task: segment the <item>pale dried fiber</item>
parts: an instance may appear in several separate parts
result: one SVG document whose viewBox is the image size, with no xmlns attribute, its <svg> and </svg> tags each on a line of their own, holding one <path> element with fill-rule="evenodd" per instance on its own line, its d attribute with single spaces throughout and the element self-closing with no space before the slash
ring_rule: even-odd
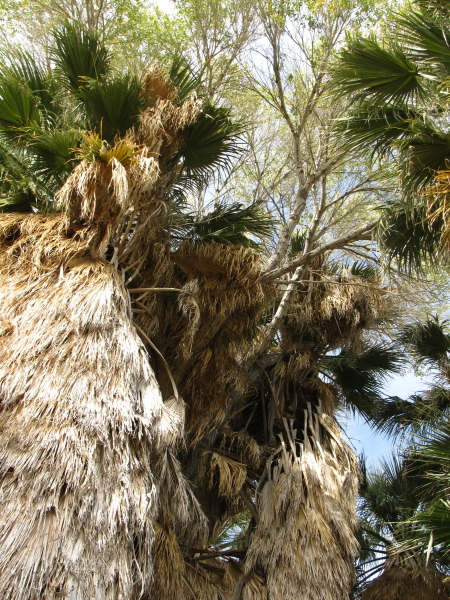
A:
<svg viewBox="0 0 450 600">
<path fill-rule="evenodd" d="M 176 99 L 177 89 L 172 83 L 169 75 L 166 70 L 164 70 L 158 62 L 154 61 L 147 68 L 142 77 L 145 90 L 148 96 L 152 98 L 161 98 L 161 99 L 174 101 Z"/>
<path fill-rule="evenodd" d="M 291 305 L 288 316 L 285 320 L 286 330 L 286 341 L 290 340 L 289 333 L 297 338 L 306 334 L 311 335 L 316 339 L 329 344 L 337 340 L 341 345 L 343 341 L 353 342 L 357 339 L 363 327 L 369 327 L 374 324 L 376 320 L 387 313 L 389 305 L 386 295 L 386 290 L 382 287 L 378 277 L 368 280 L 355 276 L 345 269 L 341 275 L 332 275 L 319 272 L 310 274 L 310 280 L 305 282 L 304 286 L 299 286 L 295 301 Z"/>
<path fill-rule="evenodd" d="M 98 229 L 76 228 L 68 231 L 66 220 L 60 215 L 36 215 L 12 213 L 1 215 L 0 224 L 0 277 L 7 278 L 8 274 L 21 270 L 24 282 L 29 278 L 33 279 L 39 276 L 43 271 L 54 270 L 57 264 L 59 268 L 76 262 L 79 258 L 84 259 L 90 247 L 98 241 Z"/>
<path fill-rule="evenodd" d="M 158 518 L 162 525 L 175 531 L 179 542 L 185 545 L 192 546 L 205 544 L 208 530 L 207 520 L 189 482 L 183 474 L 179 462 L 169 449 L 162 454 L 154 468 L 157 475 L 160 489 L 160 500 Z"/>
<path fill-rule="evenodd" d="M 229 498 L 236 496 L 242 488 L 247 472 L 246 465 L 231 459 L 216 452 L 207 451 L 203 453 L 201 470 L 205 473 L 208 472 L 210 488 L 216 489 L 219 495 Z M 218 479 L 218 485 L 215 483 Z"/>
<path fill-rule="evenodd" d="M 302 597 L 311 600 L 347 600 L 353 577 L 353 559 L 357 549 L 357 544 L 353 533 L 356 522 L 354 508 L 354 501 L 357 490 L 357 473 L 353 453 L 339 438 L 339 432 L 328 415 L 318 416 L 311 410 L 305 414 L 306 424 L 303 444 L 294 441 L 293 431 L 290 436 L 292 446 L 288 449 L 282 441 L 280 457 L 270 467 L 268 480 L 262 489 L 257 508 L 260 521 L 253 534 L 247 556 L 246 567 L 249 573 L 254 569 L 261 569 L 265 575 L 269 597 L 274 600 L 297 600 Z"/>
<path fill-rule="evenodd" d="M 424 557 L 403 552 L 389 557 L 382 574 L 375 579 L 371 581 L 362 595 L 362 600 L 447 600 L 450 596 L 450 588 L 444 581 L 444 576 L 438 572 L 432 564 L 426 566 Z"/>
<path fill-rule="evenodd" d="M 155 523 L 155 540 L 152 550 L 154 557 L 154 575 L 148 598 L 155 600 L 183 600 L 187 597 L 185 594 L 185 587 L 183 579 L 186 569 L 184 559 L 180 549 L 178 541 L 173 531 L 170 527 L 163 527 L 159 523 Z"/>
<path fill-rule="evenodd" d="M 140 124 L 135 139 L 138 143 L 147 147 L 149 153 L 163 162 L 173 155 L 186 133 L 186 128 L 194 122 L 198 116 L 200 107 L 199 103 L 193 96 L 184 102 L 181 106 L 177 106 L 167 99 L 157 99 L 154 106 L 148 108 L 140 114 Z"/>
<path fill-rule="evenodd" d="M 273 289 L 271 285 L 263 284 L 258 281 L 261 270 L 261 259 L 259 255 L 250 249 L 240 246 L 236 246 L 211 242 L 206 244 L 196 245 L 187 242 L 182 244 L 173 257 L 174 261 L 186 272 L 190 281 L 198 279 L 201 275 L 203 284 L 200 288 L 199 302 L 201 309 L 207 311 L 211 314 L 230 313 L 243 309 L 247 312 L 265 307 L 267 301 L 270 297 Z"/>
<path fill-rule="evenodd" d="M 202 566 L 197 563 L 187 563 L 185 577 L 185 587 L 184 591 L 186 600 L 223 600 L 223 596 L 220 591 L 219 582 L 217 576 L 205 570 Z"/>
<path fill-rule="evenodd" d="M 238 431 L 233 431 L 229 428 L 224 428 L 220 449 L 229 452 L 234 452 L 242 463 L 254 468 L 258 467 L 261 461 L 262 450 L 260 446 L 256 441 L 245 429 Z"/>
<path fill-rule="evenodd" d="M 0 352 L 0 476 L 2 511 L 0 522 L 0 597 L 4 600 L 48 600 L 62 597 L 72 600 L 128 600 L 139 597 L 141 587 L 149 584 L 153 570 L 151 555 L 153 532 L 150 516 L 157 513 L 158 490 L 149 463 L 151 455 L 165 444 L 160 427 L 164 405 L 145 350 L 131 323 L 127 295 L 117 270 L 103 261 L 79 257 L 63 270 L 60 264 L 62 257 L 79 256 L 80 241 L 57 235 L 64 217 L 5 215 L 0 220 L 0 312 L 13 328 L 1 337 Z M 53 231 L 55 244 L 46 236 Z M 44 237 L 49 245 L 44 252 Z"/>
</svg>

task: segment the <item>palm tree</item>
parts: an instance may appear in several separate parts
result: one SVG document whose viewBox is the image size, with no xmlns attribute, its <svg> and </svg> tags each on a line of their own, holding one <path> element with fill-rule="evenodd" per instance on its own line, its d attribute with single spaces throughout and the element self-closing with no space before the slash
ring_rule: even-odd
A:
<svg viewBox="0 0 450 600">
<path fill-rule="evenodd" d="M 448 590 L 444 580 L 445 570 L 439 555 L 422 552 L 417 552 L 417 520 L 423 509 L 423 504 L 427 496 L 423 488 L 426 477 L 422 469 L 413 468 L 411 458 L 400 459 L 394 456 L 391 461 L 383 461 L 379 468 L 368 471 L 363 457 L 362 467 L 363 476 L 360 491 L 359 518 L 361 553 L 358 563 L 357 571 L 358 575 L 355 596 L 365 600 L 377 600 L 384 598 L 399 600 L 413 596 L 424 600 L 434 598 L 443 600 L 448 597 Z M 411 548 L 411 540 L 416 540 L 416 549 Z"/>
<path fill-rule="evenodd" d="M 351 117 L 339 125 L 349 145 L 383 158 L 399 174 L 402 191 L 402 198 L 387 203 L 384 213 L 384 222 L 380 230 L 380 237 L 388 257 L 395 258 L 399 266 L 407 269 L 422 270 L 427 264 L 440 263 L 446 258 L 436 251 L 440 244 L 448 245 L 448 164 L 450 157 L 449 131 L 447 123 L 448 108 L 449 40 L 449 9 L 447 4 L 430 0 L 417 0 L 406 11 L 395 16 L 389 30 L 383 39 L 368 38 L 356 39 L 342 52 L 334 74 L 335 82 L 340 93 L 348 95 L 353 105 Z"/>
<path fill-rule="evenodd" d="M 330 269 L 323 254 L 308 263 L 289 310 L 276 332 L 264 339 L 268 322 L 280 299 L 272 280 L 262 277 L 261 246 L 274 224 L 259 206 L 219 205 L 203 216 L 189 211 L 189 194 L 195 193 L 219 169 L 226 169 L 238 151 L 241 126 L 233 121 L 229 110 L 197 99 L 197 79 L 179 58 L 167 73 L 154 64 L 143 75 L 113 72 L 109 52 L 94 35 L 67 24 L 56 30 L 51 72 L 44 71 L 30 56 L 21 54 L 3 66 L 0 79 L 1 193 L 4 212 L 0 216 L 0 406 L 0 481 L 3 511 L 0 520 L 0 596 L 6 600 L 105 599 L 272 598 L 345 599 L 353 579 L 353 557 L 356 552 L 354 501 L 358 471 L 354 454 L 342 440 L 333 413 L 345 386 L 324 357 L 345 348 L 354 353 L 364 329 L 374 325 L 388 309 L 378 275 L 347 265 Z M 238 548 L 220 543 L 224 524 L 241 514 L 244 532 Z"/>
<path fill-rule="evenodd" d="M 411 355 L 414 368 L 426 368 L 429 374 L 434 374 L 434 383 L 424 392 L 415 394 L 407 400 L 396 398 L 381 399 L 368 411 L 368 419 L 380 430 L 403 440 L 402 457 L 382 463 L 381 469 L 369 472 L 363 467 L 364 478 L 360 489 L 361 501 L 359 505 L 362 554 L 358 567 L 358 590 L 364 600 L 388 597 L 403 598 L 413 594 L 419 597 L 448 597 L 448 592 L 442 582 L 444 575 L 448 574 L 450 541 L 449 534 L 450 508 L 448 504 L 449 468 L 449 364 L 450 340 L 447 321 L 440 321 L 435 315 L 422 323 L 414 321 L 399 333 L 398 343 Z"/>
</svg>

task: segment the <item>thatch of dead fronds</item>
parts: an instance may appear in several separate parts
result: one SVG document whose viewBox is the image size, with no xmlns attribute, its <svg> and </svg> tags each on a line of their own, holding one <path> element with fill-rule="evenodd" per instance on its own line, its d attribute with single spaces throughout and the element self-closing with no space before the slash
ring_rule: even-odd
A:
<svg viewBox="0 0 450 600">
<path fill-rule="evenodd" d="M 165 176 L 163 165 L 198 112 L 198 103 L 192 98 L 178 107 L 167 100 L 158 101 L 142 115 L 140 127 L 130 133 L 127 149 L 115 147 L 79 164 L 58 194 L 57 202 L 64 211 L 58 215 L 0 215 L 0 402 L 2 413 L 0 425 L 0 489 L 3 516 L 0 520 L 0 597 L 5 600 L 50 600 L 62 597 L 74 600 L 111 600 L 140 598 L 144 589 L 148 589 L 154 572 L 151 549 L 154 539 L 153 520 L 161 517 L 168 538 L 202 539 L 202 512 L 168 447 L 177 444 L 183 430 L 184 404 L 177 394 L 168 396 L 165 405 L 146 350 L 133 324 L 132 309 L 123 274 L 140 268 L 145 260 L 152 262 L 152 232 L 159 226 L 157 215 L 161 204 L 159 189 Z M 162 491 L 179 503 L 170 520 L 159 508 L 160 481 L 155 478 L 154 462 L 159 465 L 159 476 L 169 488 Z M 198 529 L 187 526 L 193 520 Z"/>
<path fill-rule="evenodd" d="M 256 441 L 245 429 L 238 431 L 233 431 L 229 427 L 223 429 L 220 451 L 228 453 L 234 453 L 240 462 L 242 462 L 252 468 L 257 468 L 261 461 L 262 455 L 262 450 L 260 446 Z"/>
<path fill-rule="evenodd" d="M 383 573 L 375 579 L 371 581 L 362 595 L 362 600 L 411 600 L 448 600 L 450 591 L 443 581 L 443 576 L 430 564 L 426 566 L 424 557 L 416 557 L 407 553 L 398 553 L 388 558 Z"/>
<path fill-rule="evenodd" d="M 448 247 L 450 242 L 450 225 L 449 221 L 450 215 L 450 169 L 445 169 L 435 172 L 434 176 L 436 183 L 429 187 L 424 194 L 428 199 L 428 215 L 427 219 L 432 223 L 438 219 L 442 219 L 443 223 L 443 227 L 441 237 L 441 243 Z"/>
<path fill-rule="evenodd" d="M 177 536 L 177 543 L 182 545 L 184 549 L 193 546 L 203 545 L 207 542 L 208 526 L 207 520 L 199 503 L 193 492 L 190 484 L 182 472 L 180 463 L 169 449 L 165 450 L 154 467 L 159 483 L 161 500 L 159 505 L 158 520 L 166 531 L 173 530 Z"/>
<path fill-rule="evenodd" d="M 294 336 L 309 337 L 317 341 L 323 341 L 329 344 L 335 342 L 354 341 L 361 329 L 372 326 L 378 319 L 386 313 L 388 307 L 385 290 L 381 286 L 378 277 L 370 280 L 354 275 L 348 270 L 344 269 L 342 273 L 338 275 L 328 274 L 321 271 L 311 272 L 310 279 L 297 291 L 297 299 L 293 304 L 286 321 L 287 334 L 290 330 Z"/>
<path fill-rule="evenodd" d="M 262 490 L 258 505 L 259 523 L 253 535 L 247 556 L 246 569 L 260 568 L 266 576 L 269 597 L 275 600 L 301 598 L 312 600 L 343 600 L 348 598 L 348 592 L 353 579 L 352 561 L 357 549 L 357 544 L 353 533 L 355 525 L 354 499 L 357 487 L 357 473 L 353 454 L 340 439 L 339 433 L 331 418 L 326 415 L 310 411 L 305 420 L 304 443 L 299 445 L 295 441 L 295 432 L 290 432 L 291 447 L 287 448 L 283 442 L 281 457 L 269 467 L 269 477 Z"/>
<path fill-rule="evenodd" d="M 179 300 L 178 330 L 173 333 L 177 341 L 174 362 L 183 362 L 183 358 L 189 353 L 192 358 L 185 362 L 184 371 L 187 375 L 183 383 L 182 394 L 190 408 L 187 420 L 187 426 L 190 431 L 199 426 L 198 416 L 204 417 L 205 411 L 213 411 L 225 406 L 230 396 L 231 388 L 241 388 L 246 383 L 237 358 L 246 345 L 252 332 L 273 294 L 273 286 L 258 281 L 261 270 L 260 258 L 252 249 L 213 242 L 199 245 L 185 242 L 173 255 L 173 260 L 186 274 L 188 279 L 182 290 Z"/>
<path fill-rule="evenodd" d="M 49 599 L 64 597 L 97 599 L 138 598 L 140 587 L 149 584 L 153 569 L 149 548 L 154 536 L 149 516 L 156 512 L 158 491 L 149 462 L 151 456 L 163 442 L 158 436 L 163 410 L 163 402 L 145 350 L 130 321 L 127 294 L 117 270 L 103 261 L 85 257 L 62 270 L 60 250 L 63 245 L 65 256 L 77 255 L 80 241 L 56 238 L 54 247 L 46 236 L 48 256 L 38 244 L 45 226 L 45 216 L 7 215 L 1 221 L 0 312 L 11 325 L 11 331 L 2 337 L 0 348 L 1 447 L 0 456 L 2 515 L 0 522 L 0 596 L 6 600 Z M 58 230 L 57 217 L 47 217 L 50 231 Z M 34 217 L 36 229 L 26 230 Z M 37 263 L 43 252 L 45 256 L 39 268 Z"/>
<path fill-rule="evenodd" d="M 245 465 L 217 452 L 204 451 L 201 469 L 204 475 L 207 470 L 209 479 L 209 487 L 217 490 L 219 496 L 224 496 L 228 498 L 233 498 L 240 492 L 246 478 L 247 470 Z"/>
</svg>

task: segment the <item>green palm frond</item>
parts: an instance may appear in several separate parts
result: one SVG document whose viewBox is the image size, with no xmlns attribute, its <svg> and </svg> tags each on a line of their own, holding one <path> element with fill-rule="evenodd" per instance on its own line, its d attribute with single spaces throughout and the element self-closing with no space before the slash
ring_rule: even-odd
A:
<svg viewBox="0 0 450 600">
<path fill-rule="evenodd" d="M 402 329 L 399 335 L 399 341 L 408 348 L 409 351 L 413 353 L 415 360 L 418 365 L 427 365 L 431 367 L 448 363 L 450 355 L 450 335 L 446 331 L 449 325 L 448 320 L 440 321 L 437 315 L 430 317 L 423 323 L 417 321 L 406 326 Z"/>
<path fill-rule="evenodd" d="M 36 203 L 36 194 L 44 191 L 43 188 L 34 168 L 34 164 L 27 153 L 22 150 L 19 146 L 10 144 L 7 139 L 0 138 L 0 212 L 31 212 Z"/>
<path fill-rule="evenodd" d="M 111 57 L 109 51 L 99 38 L 98 34 L 90 30 L 84 30 L 81 26 L 67 22 L 53 31 L 55 47 L 51 56 L 63 80 L 73 92 L 77 93 L 91 80 L 102 80 L 110 71 Z"/>
<path fill-rule="evenodd" d="M 431 124 L 429 120 L 423 121 L 416 120 L 412 123 L 408 134 L 399 144 L 400 148 L 403 153 L 402 157 L 403 167 L 403 183 L 405 191 L 414 190 L 420 190 L 433 182 L 435 173 L 446 169 L 450 160 L 450 131 L 441 129 Z"/>
<path fill-rule="evenodd" d="M 245 540 L 251 520 L 251 514 L 248 512 L 241 512 L 227 519 L 223 524 L 218 535 L 212 544 L 216 548 L 223 550 L 224 549 L 237 549 L 242 548 L 245 544 Z"/>
<path fill-rule="evenodd" d="M 342 51 L 339 62 L 334 72 L 334 82 L 344 94 L 357 94 L 356 98 L 367 97 L 375 104 L 383 105 L 393 103 L 403 104 L 423 95 L 424 91 L 421 75 L 415 62 L 411 61 L 400 47 L 386 49 L 374 39 L 362 39 L 353 40 L 346 49 Z"/>
<path fill-rule="evenodd" d="M 377 234 L 386 260 L 389 265 L 394 265 L 410 274 L 415 273 L 421 274 L 430 266 L 445 262 L 446 258 L 437 252 L 440 245 L 443 223 L 442 216 L 431 222 L 427 217 L 427 210 L 424 204 L 410 207 L 403 203 L 399 203 L 386 206 Z"/>
<path fill-rule="evenodd" d="M 337 122 L 335 129 L 338 134 L 343 134 L 346 146 L 352 149 L 358 147 L 362 149 L 371 149 L 374 154 L 386 154 L 391 150 L 397 140 L 401 140 L 409 135 L 412 120 L 417 119 L 417 114 L 412 111 L 393 105 L 385 105 L 382 109 L 374 106 L 368 101 L 362 101 L 350 115 L 350 117 Z"/>
<path fill-rule="evenodd" d="M 23 136 L 27 137 L 36 129 L 40 127 L 41 117 L 37 99 L 25 82 L 18 80 L 13 74 L 7 73 L 0 78 L 0 130 L 2 134 L 12 140 L 16 141 Z"/>
<path fill-rule="evenodd" d="M 383 387 L 387 379 L 393 375 L 401 372 L 402 368 L 401 356 L 391 347 L 379 344 L 368 348 L 357 354 L 351 350 L 344 348 L 336 355 L 329 355 L 324 358 L 321 365 L 321 370 L 327 377 L 331 378 L 341 391 L 342 397 L 345 404 L 350 410 L 360 412 L 365 419 L 370 419 L 376 411 L 376 403 L 380 401 L 383 396 Z"/>
<path fill-rule="evenodd" d="M 226 169 L 230 167 L 232 159 L 238 155 L 242 150 L 237 140 L 243 129 L 242 124 L 233 120 L 228 108 L 206 104 L 195 124 L 191 126 L 175 157 L 172 162 L 182 161 L 185 173 L 190 177 L 201 180 L 210 175 L 217 169 Z"/>
<path fill-rule="evenodd" d="M 39 64 L 36 60 L 29 52 L 18 51 L 9 57 L 8 65 L 3 67 L 2 72 L 2 76 L 9 75 L 13 78 L 23 82 L 38 100 L 38 109 L 46 112 L 50 115 L 61 114 L 61 108 L 55 101 L 55 94 L 56 90 L 54 81 L 51 74 Z"/>
<path fill-rule="evenodd" d="M 426 483 L 422 489 L 420 510 L 410 517 L 404 525 L 413 525 L 415 534 L 403 541 L 402 549 L 427 550 L 431 549 L 436 559 L 447 564 L 450 558 L 450 503 L 447 492 L 450 488 L 450 427 L 449 412 L 442 416 L 427 430 L 426 435 L 415 440 L 415 445 L 411 454 L 411 461 L 412 469 L 417 468 L 423 471 Z"/>
<path fill-rule="evenodd" d="M 91 81 L 82 88 L 81 97 L 92 129 L 100 133 L 102 138 L 110 143 L 114 141 L 115 136 L 123 137 L 127 131 L 138 123 L 140 109 L 143 107 L 144 98 L 142 92 L 142 88 L 138 78 L 134 75 L 124 73 L 106 81 Z"/>
<path fill-rule="evenodd" d="M 299 231 L 296 231 L 292 234 L 290 242 L 290 249 L 289 256 L 291 257 L 295 256 L 304 250 L 306 241 L 307 231 L 308 230 L 304 229 Z"/>
<path fill-rule="evenodd" d="M 267 239 L 273 231 L 273 219 L 260 205 L 256 204 L 245 206 L 239 203 L 235 203 L 231 205 L 220 204 L 202 218 L 196 218 L 192 215 L 181 213 L 174 215 L 174 221 L 172 227 L 172 237 L 175 243 L 185 240 L 189 240 L 195 243 L 213 242 L 233 244 L 257 249 L 261 248 L 261 240 Z"/>
<path fill-rule="evenodd" d="M 185 100 L 191 96 L 200 86 L 200 78 L 194 74 L 189 64 L 182 56 L 175 56 L 169 71 L 169 77 L 172 83 L 177 89 L 177 102 L 181 104 Z"/>
<path fill-rule="evenodd" d="M 371 263 L 361 260 L 353 263 L 350 268 L 350 273 L 355 276 L 369 281 L 379 276 L 379 269 Z"/>
<path fill-rule="evenodd" d="M 79 131 L 68 129 L 54 129 L 56 130 L 43 131 L 36 135 L 30 143 L 30 148 L 33 152 L 35 169 L 38 171 L 45 181 L 48 182 L 53 179 L 55 190 L 63 185 L 64 181 L 79 161 L 75 155 L 75 150 L 79 143 L 80 135 Z"/>
<path fill-rule="evenodd" d="M 360 495 L 362 500 L 360 511 L 364 519 L 371 523 L 375 531 L 384 531 L 393 533 L 398 523 L 412 516 L 420 505 L 421 499 L 417 485 L 418 481 L 408 473 L 409 462 L 392 454 L 390 458 L 382 460 L 378 468 L 366 471 L 360 486 Z"/>
<path fill-rule="evenodd" d="M 445 19 L 439 19 L 439 14 L 434 13 L 427 8 L 420 12 L 411 10 L 406 14 L 399 17 L 397 21 L 399 36 L 402 44 L 408 48 L 408 52 L 413 55 L 416 60 L 426 64 L 428 62 L 432 71 L 439 65 L 443 66 L 448 74 L 450 74 L 450 48 L 449 44 L 450 34 L 450 29 L 448 26 L 448 12 Z"/>
<path fill-rule="evenodd" d="M 434 387 L 420 395 L 414 394 L 406 400 L 396 397 L 383 398 L 378 401 L 370 420 L 371 425 L 379 432 L 393 437 L 424 433 L 436 420 L 443 412 L 450 408 L 450 391 L 442 387 Z"/>
</svg>

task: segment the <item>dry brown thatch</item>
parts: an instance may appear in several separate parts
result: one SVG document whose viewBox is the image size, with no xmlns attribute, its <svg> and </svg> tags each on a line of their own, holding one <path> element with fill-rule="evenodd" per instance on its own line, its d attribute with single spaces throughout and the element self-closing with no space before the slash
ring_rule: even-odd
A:
<svg viewBox="0 0 450 600">
<path fill-rule="evenodd" d="M 3 283 L 0 289 L 0 312 L 13 326 L 2 338 L 0 347 L 1 447 L 0 459 L 2 500 L 0 578 L 0 596 L 6 600 L 24 600 L 37 598 L 110 599 L 139 597 L 137 582 L 147 586 L 152 574 L 151 558 L 148 549 L 153 537 L 153 528 L 148 516 L 155 512 L 158 492 L 149 463 L 151 455 L 164 443 L 159 434 L 163 402 L 144 347 L 131 324 L 126 290 L 115 268 L 101 260 L 78 258 L 79 240 L 59 239 L 53 248 L 46 236 L 46 249 L 59 259 L 62 246 L 66 258 L 73 253 L 78 262 L 64 269 L 56 259 L 57 269 L 49 269 L 44 259 L 40 269 L 36 263 L 38 235 L 26 232 L 31 217 L 15 216 L 2 217 L 0 277 Z M 51 232 L 58 229 L 58 217 L 36 216 L 43 229 L 46 218 Z"/>
<path fill-rule="evenodd" d="M 5 600 L 49 600 L 63 597 L 69 600 L 111 600 L 140 598 L 151 582 L 154 568 L 151 550 L 154 539 L 154 519 L 167 516 L 159 510 L 158 498 L 161 491 L 152 462 L 159 464 L 160 481 L 169 481 L 164 472 L 172 468 L 169 493 L 180 502 L 170 520 L 181 537 L 199 539 L 203 516 L 186 480 L 178 473 L 176 459 L 170 460 L 167 447 L 178 442 L 183 426 L 183 403 L 171 398 L 164 404 L 147 352 L 134 327 L 129 295 L 122 274 L 148 253 L 147 231 L 151 229 L 158 178 L 164 175 L 151 153 L 172 147 L 175 142 L 169 131 L 183 128 L 195 118 L 198 105 L 192 99 L 180 107 L 161 101 L 145 114 L 137 134 L 140 143 L 149 142 L 126 168 L 116 160 L 83 162 L 72 173 L 57 198 L 65 213 L 58 215 L 0 215 L 0 312 L 2 319 L 0 350 L 0 493 L 3 501 L 0 523 L 0 597 Z M 193 532 L 191 522 L 198 524 Z"/>
<path fill-rule="evenodd" d="M 362 600 L 447 600 L 450 596 L 450 589 L 443 581 L 443 576 L 430 564 L 426 566 L 424 558 L 403 553 L 391 556 L 387 561 L 383 573 L 371 582 L 362 595 Z"/>
<path fill-rule="evenodd" d="M 260 568 L 265 574 L 269 596 L 274 600 L 305 598 L 309 600 L 330 600 L 347 599 L 353 576 L 352 560 L 357 548 L 353 532 L 355 524 L 354 499 L 357 489 L 357 471 L 353 454 L 340 439 L 339 432 L 328 415 L 310 412 L 306 418 L 304 444 L 297 445 L 293 431 L 288 437 L 293 441 L 289 450 L 283 443 L 281 457 L 269 467 L 269 478 L 262 490 L 258 505 L 259 523 L 254 532 L 247 556 L 246 569 Z"/>
<path fill-rule="evenodd" d="M 172 255 L 162 224 L 166 209 L 161 194 L 173 174 L 165 167 L 200 109 L 194 97 L 177 107 L 167 81 L 157 74 L 148 77 L 148 86 L 165 94 L 142 114 L 139 130 L 128 133 L 130 156 L 121 164 L 118 149 L 78 165 L 58 195 L 63 215 L 0 215 L 0 440 L 0 485 L 4 509 L 0 524 L 0 598 L 7 600 L 109 600 L 148 598 L 169 600 L 241 598 L 247 600 L 271 598 L 321 600 L 344 598 L 352 579 L 355 465 L 331 418 L 336 393 L 310 373 L 319 352 L 301 349 L 294 338 L 309 337 L 318 347 L 325 342 L 327 327 L 352 336 L 376 313 L 376 299 L 360 285 L 319 282 L 300 288 L 298 305 L 285 323 L 285 346 L 273 372 L 260 371 L 272 388 L 268 403 L 261 381 L 251 384 L 240 362 L 275 290 L 270 284 L 259 282 L 260 260 L 252 250 L 219 244 L 184 244 Z M 252 513 L 247 560 L 224 556 L 204 557 L 218 521 L 246 508 Z M 154 288 L 174 288 L 180 292 L 170 302 L 165 294 L 151 293 Z M 271 421 L 271 440 L 263 440 L 263 420 Z M 282 420 L 291 416 L 299 435 Z M 186 277 L 176 280 L 174 263 Z M 204 456 L 205 474 L 199 473 L 200 457 Z M 289 403 L 298 391 L 295 407 Z"/>
<path fill-rule="evenodd" d="M 377 276 L 370 280 L 353 275 L 347 268 L 339 275 L 328 274 L 320 270 L 311 272 L 303 287 L 299 286 L 297 294 L 297 300 L 293 304 L 286 321 L 287 340 L 293 337 L 309 338 L 329 344 L 346 342 L 354 342 L 363 329 L 372 326 L 376 320 L 386 313 L 388 303 Z"/>
</svg>

